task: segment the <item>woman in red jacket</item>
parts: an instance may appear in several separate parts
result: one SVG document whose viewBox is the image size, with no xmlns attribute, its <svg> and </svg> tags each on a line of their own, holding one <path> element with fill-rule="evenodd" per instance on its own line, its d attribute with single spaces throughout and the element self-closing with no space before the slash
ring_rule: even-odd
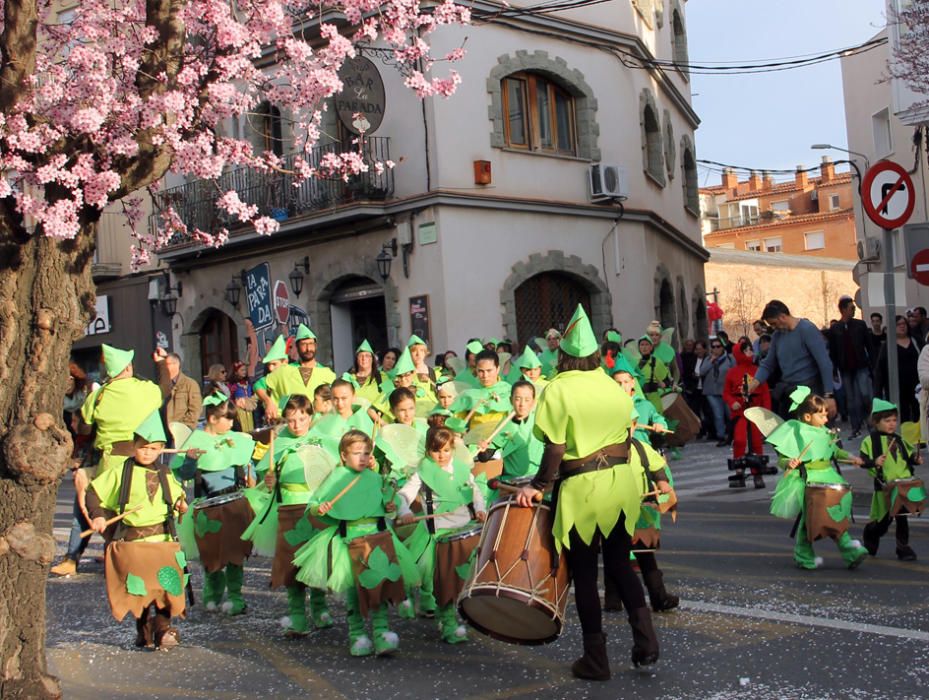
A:
<svg viewBox="0 0 929 700">
<path fill-rule="evenodd" d="M 747 465 L 753 477 L 755 488 L 764 488 L 765 484 L 762 477 L 763 464 L 761 460 L 743 460 L 747 454 L 762 456 L 763 452 L 763 437 L 759 429 L 744 418 L 744 410 L 749 407 L 759 406 L 770 409 L 771 405 L 770 391 L 766 383 L 762 383 L 752 392 L 748 394 L 748 382 L 755 374 L 757 366 L 753 364 L 753 351 L 751 341 L 743 337 L 737 345 L 733 347 L 733 355 L 736 365 L 728 370 L 724 382 L 723 399 L 730 410 L 733 422 L 733 432 L 732 459 L 729 467 L 736 472 L 729 479 L 729 486 L 735 488 L 746 486 L 744 472 Z"/>
</svg>

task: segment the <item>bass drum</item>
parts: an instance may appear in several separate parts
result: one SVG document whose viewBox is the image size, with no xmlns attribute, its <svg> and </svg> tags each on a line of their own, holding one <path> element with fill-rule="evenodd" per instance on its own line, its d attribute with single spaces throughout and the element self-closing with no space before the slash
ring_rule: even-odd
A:
<svg viewBox="0 0 929 700">
<path fill-rule="evenodd" d="M 472 575 L 465 584 L 458 603 L 460 613 L 476 630 L 502 641 L 525 645 L 543 644 L 555 640 L 563 629 L 570 579 L 566 560 L 557 553 L 551 532 L 554 514 L 548 504 L 539 503 L 527 508 L 518 507 L 513 496 L 496 503 L 490 508 L 483 530 Z"/>
<path fill-rule="evenodd" d="M 664 435 L 665 444 L 669 447 L 681 447 L 695 438 L 699 433 L 701 426 L 700 420 L 692 411 L 681 394 L 671 393 L 661 397 L 663 415 L 669 421 L 676 421 L 677 425 L 673 433 Z"/>
</svg>

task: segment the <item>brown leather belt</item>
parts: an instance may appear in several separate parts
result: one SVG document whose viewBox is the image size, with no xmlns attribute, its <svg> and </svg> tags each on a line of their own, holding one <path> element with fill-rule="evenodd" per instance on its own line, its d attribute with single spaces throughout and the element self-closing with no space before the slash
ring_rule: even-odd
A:
<svg viewBox="0 0 929 700">
<path fill-rule="evenodd" d="M 164 523 L 160 523 L 155 525 L 140 527 L 128 526 L 124 526 L 124 530 L 122 534 L 122 540 L 129 542 L 139 540 L 151 536 L 168 534 Z"/>
<path fill-rule="evenodd" d="M 617 465 L 628 463 L 629 448 L 627 444 L 615 444 L 603 448 L 594 453 L 583 458 L 563 461 L 560 468 L 559 478 L 564 479 L 581 474 L 601 470 L 610 469 Z"/>
</svg>

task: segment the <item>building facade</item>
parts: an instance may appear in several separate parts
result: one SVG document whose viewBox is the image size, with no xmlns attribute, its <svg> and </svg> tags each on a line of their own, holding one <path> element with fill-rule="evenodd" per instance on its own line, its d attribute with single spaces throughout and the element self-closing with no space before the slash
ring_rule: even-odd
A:
<svg viewBox="0 0 929 700">
<path fill-rule="evenodd" d="M 723 173 L 720 186 L 701 188 L 701 228 L 707 249 L 722 248 L 754 252 L 783 253 L 797 255 L 857 261 L 854 207 L 855 195 L 850 171 L 838 172 L 828 155 L 821 164 L 818 177 L 812 177 L 803 168 L 798 168 L 794 178 L 786 182 L 777 182 L 765 174 L 752 173 L 747 180 L 741 181 L 731 169 Z"/>
<path fill-rule="evenodd" d="M 921 129 L 923 134 L 929 121 L 929 110 L 926 106 L 926 97 L 913 94 L 897 79 L 887 80 L 887 64 L 902 28 L 893 25 L 879 32 L 875 38 L 889 37 L 889 43 L 874 50 L 841 59 L 848 148 L 862 169 L 884 159 L 896 161 L 908 170 L 915 189 L 915 204 L 910 223 L 926 223 L 929 219 L 929 188 L 925 142 L 917 150 L 914 139 Z M 879 275 L 884 255 L 891 255 L 898 279 L 898 314 L 908 307 L 922 306 L 929 308 L 929 288 L 918 284 L 907 275 L 904 237 L 899 229 L 892 232 L 892 251 L 880 250 L 883 231 L 864 215 L 860 207 L 856 207 L 857 229 L 864 258 L 855 266 L 855 278 L 860 287 L 859 303 L 865 308 L 883 312 L 883 282 Z M 890 0 L 889 10 L 899 9 L 900 1 Z"/>
<path fill-rule="evenodd" d="M 597 332 L 616 325 L 628 337 L 638 336 L 653 317 L 676 329 L 678 337 L 706 336 L 705 296 L 694 134 L 699 120 L 691 107 L 687 70 L 654 65 L 654 59 L 686 61 L 686 27 L 682 1 L 626 0 L 547 15 L 528 12 L 502 16 L 497 5 L 477 3 L 475 13 L 494 13 L 482 26 L 446 28 L 434 35 L 434 52 L 440 56 L 467 41 L 467 56 L 458 67 L 465 81 L 451 99 L 420 101 L 405 86 L 384 52 L 369 48 L 342 71 L 346 89 L 330 105 L 313 158 L 348 147 L 360 111 L 369 124 L 364 147 L 374 160 L 395 160 L 397 168 L 343 181 L 312 180 L 295 187 L 286 175 L 233 171 L 219 182 L 282 223 L 271 238 L 233 227 L 227 245 L 211 249 L 180 239 L 159 254 L 173 288 L 182 283 L 171 331 L 193 377 L 215 361 L 247 360 L 252 369 L 277 332 L 307 322 L 319 336 L 319 357 L 342 372 L 352 361 L 352 349 L 365 337 L 379 350 L 402 343 L 413 331 L 427 339 L 433 351 L 462 350 L 471 335 L 506 337 L 523 346 L 552 326 L 564 328 L 578 302 L 587 306 Z M 173 178 L 153 201 L 152 227 L 170 204 L 188 224 L 211 230 L 223 225 L 213 205 L 214 184 Z M 256 121 L 227 125 L 231 134 L 252 139 L 286 158 L 295 149 L 285 115 L 267 104 Z"/>
</svg>

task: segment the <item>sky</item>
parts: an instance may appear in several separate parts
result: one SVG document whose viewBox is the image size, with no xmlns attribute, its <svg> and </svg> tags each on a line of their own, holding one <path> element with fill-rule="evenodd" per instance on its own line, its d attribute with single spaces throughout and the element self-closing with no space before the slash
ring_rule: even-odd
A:
<svg viewBox="0 0 929 700">
<path fill-rule="evenodd" d="M 702 121 L 696 133 L 697 158 L 760 169 L 790 168 L 817 165 L 826 151 L 809 149 L 813 142 L 847 146 L 840 60 L 785 71 L 752 75 L 692 75 L 693 105 Z M 690 63 L 774 59 L 828 51 L 860 44 L 870 39 L 885 26 L 885 0 L 690 0 L 685 6 Z M 700 167 L 700 186 L 719 184 L 720 174 Z M 832 151 L 833 160 L 844 156 Z"/>
</svg>

